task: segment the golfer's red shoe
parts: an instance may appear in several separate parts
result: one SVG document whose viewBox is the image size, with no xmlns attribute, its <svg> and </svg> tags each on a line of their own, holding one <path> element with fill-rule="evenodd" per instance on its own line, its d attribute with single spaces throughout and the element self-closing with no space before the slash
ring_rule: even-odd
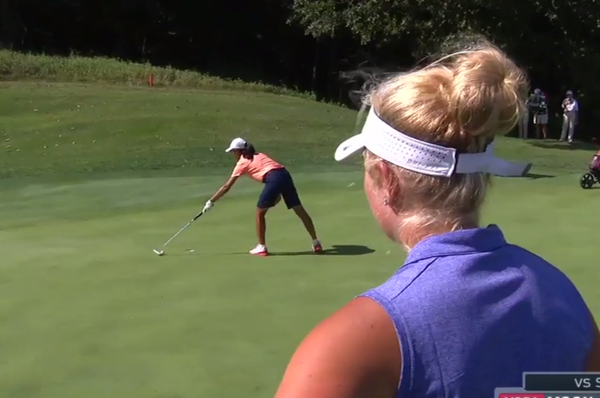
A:
<svg viewBox="0 0 600 398">
<path fill-rule="evenodd" d="M 319 254 L 317 253 L 321 253 L 323 250 L 322 246 L 320 242 L 321 241 L 315 240 L 312 245 L 313 252 Z"/>
<path fill-rule="evenodd" d="M 249 253 L 253 255 L 266 256 L 268 255 L 268 251 L 266 247 L 266 246 L 259 244 L 256 247 L 249 251 Z"/>
</svg>

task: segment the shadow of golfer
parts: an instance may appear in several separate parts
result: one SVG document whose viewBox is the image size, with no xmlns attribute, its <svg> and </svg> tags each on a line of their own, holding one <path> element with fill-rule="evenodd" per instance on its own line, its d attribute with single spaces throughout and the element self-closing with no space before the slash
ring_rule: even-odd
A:
<svg viewBox="0 0 600 398">
<path fill-rule="evenodd" d="M 549 178 L 553 178 L 557 177 L 555 175 L 543 174 L 528 173 L 524 176 L 523 177 L 525 178 L 534 180 L 538 179 Z"/>
<path fill-rule="evenodd" d="M 327 255 L 350 256 L 363 255 L 370 254 L 375 252 L 375 250 L 363 245 L 332 245 L 332 248 L 322 249 L 324 250 L 318 254 L 321 255 Z M 277 256 L 287 256 L 310 255 L 316 255 L 311 251 L 300 251 L 296 252 L 272 252 L 268 255 Z"/>
</svg>

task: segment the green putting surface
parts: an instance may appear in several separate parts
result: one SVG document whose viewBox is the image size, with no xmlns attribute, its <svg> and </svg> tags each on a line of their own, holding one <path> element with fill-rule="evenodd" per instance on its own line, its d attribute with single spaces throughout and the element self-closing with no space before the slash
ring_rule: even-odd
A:
<svg viewBox="0 0 600 398">
<path fill-rule="evenodd" d="M 294 98 L 247 93 L 130 89 L 92 86 L 33 84 L 1 84 L 0 89 L 0 176 L 0 245 L 3 254 L 0 263 L 0 396 L 12 398 L 100 398 L 272 397 L 293 349 L 313 326 L 357 294 L 384 281 L 404 261 L 404 252 L 380 233 L 362 191 L 362 174 L 358 163 L 336 165 L 332 158 L 336 144 L 354 131 L 355 112 Z M 597 270 L 598 253 L 596 211 L 600 204 L 600 190 L 581 190 L 577 184 L 595 148 L 535 143 L 504 139 L 498 143 L 498 152 L 507 158 L 533 160 L 535 178 L 496 179 L 484 211 L 484 221 L 501 225 L 508 239 L 552 261 L 574 280 L 596 315 L 600 310 Z M 313 218 L 326 252 L 322 256 L 310 253 L 310 239 L 295 215 L 280 205 L 268 214 L 267 240 L 272 257 L 252 257 L 246 253 L 255 245 L 254 208 L 261 186 L 246 179 L 168 246 L 164 258 L 152 252 L 194 216 L 213 192 L 225 181 L 233 165 L 231 155 L 222 153 L 230 139 L 240 134 L 290 168 L 304 204 Z"/>
</svg>

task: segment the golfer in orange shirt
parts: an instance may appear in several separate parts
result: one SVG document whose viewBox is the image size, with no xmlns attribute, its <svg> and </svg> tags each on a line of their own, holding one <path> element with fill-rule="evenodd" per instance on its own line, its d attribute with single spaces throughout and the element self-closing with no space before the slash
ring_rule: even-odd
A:
<svg viewBox="0 0 600 398">
<path fill-rule="evenodd" d="M 228 192 L 239 177 L 245 174 L 257 181 L 264 184 L 264 188 L 258 199 L 256 214 L 256 231 L 258 239 L 258 243 L 254 249 L 250 250 L 250 254 L 265 256 L 268 255 L 265 236 L 266 230 L 266 221 L 265 217 L 268 210 L 276 205 L 282 197 L 288 209 L 292 209 L 301 220 L 312 239 L 312 248 L 315 253 L 322 252 L 322 246 L 316 235 L 315 228 L 311 218 L 302 205 L 290 173 L 280 164 L 266 155 L 256 151 L 253 145 L 240 138 L 234 138 L 225 152 L 232 152 L 237 162 L 229 179 L 206 203 L 203 210 L 205 212 L 211 209 L 216 201 Z"/>
</svg>

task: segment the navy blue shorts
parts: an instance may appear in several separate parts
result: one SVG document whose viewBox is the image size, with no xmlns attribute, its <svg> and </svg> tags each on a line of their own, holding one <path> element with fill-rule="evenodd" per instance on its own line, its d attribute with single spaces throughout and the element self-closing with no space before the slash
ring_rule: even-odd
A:
<svg viewBox="0 0 600 398">
<path fill-rule="evenodd" d="M 302 205 L 292 178 L 290 174 L 284 167 L 280 169 L 275 169 L 268 172 L 263 179 L 264 185 L 263 190 L 258 199 L 257 207 L 263 209 L 270 208 L 274 206 L 279 195 L 281 195 L 288 209 L 290 209 Z"/>
</svg>

